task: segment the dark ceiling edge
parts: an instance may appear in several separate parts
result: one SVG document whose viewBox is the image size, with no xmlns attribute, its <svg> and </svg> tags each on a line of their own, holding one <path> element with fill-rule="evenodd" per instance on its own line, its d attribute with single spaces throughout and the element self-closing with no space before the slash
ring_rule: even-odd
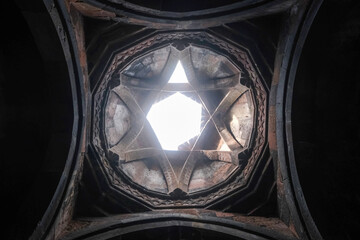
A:
<svg viewBox="0 0 360 240">
<path fill-rule="evenodd" d="M 213 17 L 207 17 L 200 19 L 175 20 L 170 18 L 159 18 L 159 16 L 148 16 L 140 15 L 131 11 L 118 8 L 112 4 L 100 2 L 99 0 L 85 0 L 85 2 L 91 6 L 98 8 L 111 13 L 115 13 L 116 17 L 110 18 L 114 21 L 144 26 L 156 29 L 189 30 L 203 29 L 222 25 L 228 23 L 274 14 L 286 11 L 294 5 L 298 0 L 280 0 L 266 1 L 265 3 L 259 4 L 249 8 L 240 9 L 236 12 Z"/>
<path fill-rule="evenodd" d="M 70 81 L 72 96 L 74 116 L 72 131 L 72 138 L 67 158 L 63 172 L 53 197 L 44 215 L 29 239 L 44 239 L 47 235 L 60 209 L 61 204 L 65 196 L 65 191 L 69 186 L 72 175 L 70 175 L 78 166 L 81 155 L 81 145 L 85 134 L 83 134 L 85 123 L 84 111 L 86 111 L 84 100 L 83 82 L 77 49 L 76 39 L 71 27 L 69 17 L 68 15 L 61 13 L 65 7 L 63 1 L 46 0 L 42 0 L 56 29 L 63 51 L 68 70 Z"/>
<path fill-rule="evenodd" d="M 82 87 L 83 83 L 76 48 L 76 42 L 67 14 L 62 15 L 65 19 L 61 19 L 54 0 L 43 0 L 45 4 L 57 30 L 64 52 L 69 71 L 74 104 L 74 114 L 73 133 L 71 145 L 64 171 L 51 203 L 40 223 L 30 239 L 43 239 L 48 232 L 50 224 L 54 221 L 54 218 L 59 210 L 59 204 L 64 196 L 64 192 L 70 181 L 69 176 L 70 170 L 74 168 L 81 155 L 80 148 L 83 136 L 84 123 L 83 112 L 85 109 L 82 101 L 83 89 Z M 292 151 L 291 133 L 291 129 L 286 129 L 290 124 L 286 121 L 291 120 L 291 113 L 285 112 L 290 109 L 286 105 L 285 110 L 282 104 L 276 104 L 277 119 L 276 124 L 276 134 L 278 137 L 278 143 L 283 142 L 281 147 L 279 143 L 279 159 L 281 159 L 285 171 L 287 171 L 286 162 L 288 161 L 290 165 L 290 173 L 292 181 L 285 177 L 285 180 L 291 185 L 296 197 L 298 208 L 305 208 L 306 212 L 301 214 L 312 239 L 321 239 L 321 236 L 316 227 L 307 209 L 305 200 L 302 197 L 302 193 L 297 177 L 294 159 L 288 151 Z M 304 41 L 305 37 L 302 35 L 307 33 L 318 8 L 321 4 L 322 0 L 314 0 L 310 5 L 307 15 L 299 33 L 300 37 L 297 41 L 293 39 L 288 39 L 288 43 L 291 47 L 291 56 L 285 56 L 282 60 L 282 65 L 287 67 L 290 62 L 290 67 L 281 70 L 282 72 L 279 77 L 279 83 L 277 87 L 276 101 L 283 103 L 286 95 L 286 103 L 290 105 L 291 111 L 291 92 L 288 96 L 285 88 L 293 84 L 298 60 Z M 59 0 L 57 2 L 60 6 L 60 13 L 64 8 L 64 3 Z M 286 136 L 287 142 L 285 142 L 284 133 Z M 290 150 L 285 150 L 286 146 Z M 318 236 L 312 235 L 317 233 Z"/>
<path fill-rule="evenodd" d="M 292 131 L 292 122 L 291 118 L 292 112 L 292 105 L 293 91 L 299 59 L 300 59 L 303 47 L 306 39 L 315 17 L 323 1 L 324 0 L 318 0 L 314 1 L 310 7 L 301 29 L 297 43 L 294 51 L 290 69 L 289 72 L 287 85 L 286 89 L 285 108 L 285 121 L 284 123 L 286 138 L 288 149 L 287 148 L 288 159 L 293 187 L 300 211 L 310 235 L 314 239 L 323 239 L 312 217 L 305 200 L 302 190 L 298 175 L 296 166 L 293 142 Z"/>
<path fill-rule="evenodd" d="M 131 214 L 127 219 L 120 219 L 116 217 L 110 217 L 102 219 L 98 218 L 96 223 L 94 223 L 68 235 L 64 236 L 63 240 L 98 239 L 108 239 L 114 237 L 120 236 L 124 234 L 149 229 L 176 226 L 186 226 L 205 229 L 211 226 L 211 230 L 235 236 L 241 239 L 254 240 L 293 240 L 297 239 L 289 229 L 287 233 L 282 233 L 271 228 L 264 227 L 264 225 L 259 224 L 257 225 L 214 216 L 200 215 L 196 214 L 196 215 L 185 213 L 163 212 L 159 211 L 150 213 L 145 216 L 138 214 Z M 85 221 L 88 219 L 83 219 L 81 220 Z"/>
<path fill-rule="evenodd" d="M 164 11 L 151 8 L 138 5 L 125 0 L 106 0 L 119 5 L 124 9 L 132 10 L 138 12 L 148 15 L 154 15 L 160 17 L 178 18 L 189 17 L 202 17 L 205 15 L 214 14 L 218 14 L 222 12 L 225 12 L 243 8 L 248 8 L 252 6 L 257 4 L 261 4 L 264 2 L 270 0 L 245 0 L 225 5 L 218 7 L 199 10 L 183 12 Z"/>
<path fill-rule="evenodd" d="M 275 68 L 273 84 L 272 88 L 270 108 L 273 107 L 276 113 L 276 119 L 272 119 L 276 130 L 276 139 L 275 154 L 277 156 L 285 193 L 285 198 L 289 208 L 292 221 L 295 221 L 295 226 L 301 226 L 295 230 L 304 237 L 311 239 L 318 240 L 322 239 L 321 235 L 316 226 L 307 207 L 297 174 L 293 148 L 291 128 L 291 116 L 292 88 L 294 84 L 297 66 L 306 37 L 309 30 L 318 10 L 322 4 L 322 0 L 305 1 L 298 6 L 293 6 L 289 13 L 289 20 L 284 28 L 284 32 L 288 37 L 279 46 L 280 52 L 278 52 L 278 69 Z"/>
</svg>

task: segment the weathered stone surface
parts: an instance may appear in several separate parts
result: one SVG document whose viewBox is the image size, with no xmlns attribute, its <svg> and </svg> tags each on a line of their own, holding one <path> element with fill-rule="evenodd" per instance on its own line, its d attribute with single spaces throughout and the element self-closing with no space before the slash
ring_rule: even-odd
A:
<svg viewBox="0 0 360 240">
<path fill-rule="evenodd" d="M 127 163 L 121 164 L 121 170 L 125 172 L 133 181 L 137 183 L 141 186 L 150 190 L 154 190 L 159 192 L 166 193 L 168 191 L 166 182 L 163 174 L 159 166 L 154 159 L 146 159 L 143 161 L 134 161 Z"/>
<path fill-rule="evenodd" d="M 229 128 L 231 132 L 239 143 L 243 146 L 247 146 L 250 140 L 251 134 L 253 129 L 254 113 L 254 108 L 251 97 L 250 93 L 246 92 L 240 97 L 236 101 L 229 110 L 225 118 L 225 122 L 227 123 Z"/>
<path fill-rule="evenodd" d="M 220 183 L 226 179 L 236 167 L 232 164 L 218 161 L 208 161 L 204 160 L 199 162 L 197 166 L 194 170 L 189 184 L 189 193 L 194 192 L 206 189 L 216 185 L 216 184 Z"/>
<path fill-rule="evenodd" d="M 170 51 L 170 47 L 166 47 L 168 48 L 162 48 L 158 50 L 156 50 L 136 60 L 126 68 L 122 73 L 128 76 L 140 79 L 150 79 L 160 75 L 168 59 L 168 58 Z"/>
<path fill-rule="evenodd" d="M 131 115 L 129 110 L 127 107 L 117 94 L 111 92 L 106 109 L 105 116 L 105 130 L 107 139 L 110 146 L 113 146 L 120 141 L 120 140 L 126 133 L 130 129 L 131 125 Z"/>
</svg>

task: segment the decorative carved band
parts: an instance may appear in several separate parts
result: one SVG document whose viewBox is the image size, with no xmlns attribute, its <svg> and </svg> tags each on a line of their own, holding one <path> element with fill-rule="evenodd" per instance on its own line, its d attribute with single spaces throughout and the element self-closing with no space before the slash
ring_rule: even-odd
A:
<svg viewBox="0 0 360 240">
<path fill-rule="evenodd" d="M 115 55 L 111 63 L 102 78 L 93 98 L 94 102 L 92 138 L 92 143 L 112 187 L 118 191 L 123 192 L 137 198 L 145 203 L 154 207 L 201 206 L 206 205 L 228 194 L 243 188 L 247 182 L 264 148 L 266 136 L 266 119 L 267 93 L 257 72 L 247 50 L 246 50 L 224 41 L 206 32 L 174 32 L 172 33 L 160 33 Z M 255 129 L 252 143 L 250 144 L 249 155 L 247 159 L 240 159 L 241 169 L 235 172 L 233 177 L 229 179 L 218 187 L 214 189 L 206 191 L 200 194 L 190 194 L 180 199 L 168 195 L 149 193 L 145 190 L 136 187 L 127 180 L 114 169 L 115 163 L 109 159 L 109 154 L 106 149 L 104 138 L 103 122 L 102 118 L 106 103 L 107 95 L 110 89 L 109 84 L 112 79 L 116 75 L 123 69 L 130 58 L 150 50 L 153 46 L 157 47 L 175 43 L 179 41 L 190 43 L 194 43 L 208 47 L 210 46 L 230 57 L 241 70 L 249 81 L 255 104 L 257 108 L 256 114 Z"/>
</svg>

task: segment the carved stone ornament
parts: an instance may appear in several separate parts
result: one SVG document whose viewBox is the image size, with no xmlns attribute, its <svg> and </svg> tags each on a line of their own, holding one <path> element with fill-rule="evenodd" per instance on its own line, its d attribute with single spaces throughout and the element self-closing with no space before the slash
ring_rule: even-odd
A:
<svg viewBox="0 0 360 240">
<path fill-rule="evenodd" d="M 114 55 L 94 93 L 92 143 L 105 175 L 113 191 L 129 195 L 154 208 L 185 206 L 205 206 L 243 188 L 246 184 L 264 149 L 266 133 L 265 126 L 267 93 L 249 53 L 245 48 L 228 43 L 205 32 L 177 32 L 175 33 L 160 33 Z M 201 121 L 198 133 L 180 144 L 176 149 L 168 150 L 161 144 L 154 127 L 147 118 L 150 110 L 156 104 L 175 97 L 181 97 L 186 102 L 192 102 L 197 105 L 201 114 Z M 188 82 L 176 83 L 169 81 L 175 68 L 180 61 Z M 173 109 L 172 114 L 186 117 L 187 112 L 180 112 L 180 109 Z M 185 128 L 180 121 L 174 128 Z"/>
</svg>

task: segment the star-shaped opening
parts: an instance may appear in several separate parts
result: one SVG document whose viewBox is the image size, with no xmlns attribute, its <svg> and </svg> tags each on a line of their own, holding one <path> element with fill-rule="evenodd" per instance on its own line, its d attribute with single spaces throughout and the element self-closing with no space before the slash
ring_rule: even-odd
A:
<svg viewBox="0 0 360 240">
<path fill-rule="evenodd" d="M 154 104 L 149 111 L 147 115 L 147 119 L 151 125 L 161 145 L 164 150 L 179 150 L 178 147 L 192 138 L 200 134 L 202 111 L 202 105 L 181 93 L 177 91 L 176 93 Z M 168 82 L 169 84 L 178 83 L 188 83 L 186 75 L 180 61 L 179 61 L 173 73 Z"/>
</svg>

